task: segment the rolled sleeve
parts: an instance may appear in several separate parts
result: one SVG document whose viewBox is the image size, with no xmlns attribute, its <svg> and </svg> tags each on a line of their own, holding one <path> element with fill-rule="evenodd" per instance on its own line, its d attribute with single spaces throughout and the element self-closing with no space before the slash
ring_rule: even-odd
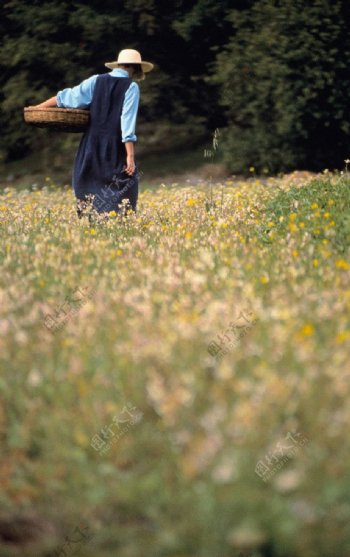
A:
<svg viewBox="0 0 350 557">
<path fill-rule="evenodd" d="M 138 84 L 136 82 L 132 82 L 127 90 L 125 94 L 122 111 L 121 118 L 122 141 L 123 143 L 131 141 L 136 143 L 137 137 L 135 133 L 137 116 L 140 96 L 140 92 Z"/>
<path fill-rule="evenodd" d="M 97 79 L 98 75 L 94 75 L 80 83 L 80 84 L 72 88 L 67 88 L 62 90 L 58 92 L 56 96 L 57 100 L 57 106 L 67 108 L 85 108 L 89 107 L 92 101 L 95 84 Z"/>
</svg>

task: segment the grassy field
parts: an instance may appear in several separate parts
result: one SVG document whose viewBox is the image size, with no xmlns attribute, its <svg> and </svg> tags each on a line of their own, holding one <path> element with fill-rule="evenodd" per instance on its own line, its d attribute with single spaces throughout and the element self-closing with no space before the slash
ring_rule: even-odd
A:
<svg viewBox="0 0 350 557">
<path fill-rule="evenodd" d="M 86 557 L 326 557 L 350 555 L 349 403 L 350 293 L 350 176 L 324 174 L 311 181 L 302 177 L 179 186 L 166 184 L 158 188 L 141 190 L 137 214 L 94 223 L 77 219 L 71 188 L 58 188 L 48 177 L 43 188 L 22 190 L 5 188 L 0 197 L 0 364 L 0 445 L 0 557 L 43 557 L 80 554 Z"/>
</svg>

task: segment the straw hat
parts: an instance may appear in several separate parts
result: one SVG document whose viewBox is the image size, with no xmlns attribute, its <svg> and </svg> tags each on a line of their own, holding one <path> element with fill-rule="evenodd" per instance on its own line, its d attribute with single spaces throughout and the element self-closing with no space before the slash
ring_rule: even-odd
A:
<svg viewBox="0 0 350 557">
<path fill-rule="evenodd" d="M 154 67 L 152 63 L 141 60 L 141 54 L 137 50 L 131 49 L 124 49 L 119 52 L 118 59 L 117 61 L 109 62 L 105 63 L 105 66 L 111 69 L 117 68 L 119 64 L 141 64 L 143 72 L 147 73 L 147 72 L 151 71 Z"/>
</svg>

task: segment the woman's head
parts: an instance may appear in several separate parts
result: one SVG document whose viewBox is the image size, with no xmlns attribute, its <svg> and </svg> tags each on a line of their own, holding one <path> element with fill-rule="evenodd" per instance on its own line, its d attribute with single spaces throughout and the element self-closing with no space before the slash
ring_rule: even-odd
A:
<svg viewBox="0 0 350 557">
<path fill-rule="evenodd" d="M 128 71 L 130 77 L 131 77 L 138 81 L 144 80 L 146 76 L 142 68 L 141 64 L 127 63 L 121 64 L 123 63 L 119 64 L 118 63 L 118 67 L 127 71 Z"/>
</svg>

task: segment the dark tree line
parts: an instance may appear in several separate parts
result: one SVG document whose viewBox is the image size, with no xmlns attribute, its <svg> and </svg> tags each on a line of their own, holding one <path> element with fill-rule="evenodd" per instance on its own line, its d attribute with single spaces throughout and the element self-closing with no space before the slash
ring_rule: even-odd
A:
<svg viewBox="0 0 350 557">
<path fill-rule="evenodd" d="M 350 79 L 347 67 L 350 48 L 350 11 L 347 0 L 168 0 L 92 0 L 88 1 L 6 0 L 1 7 L 0 90 L 0 149 L 5 159 L 16 159 L 39 147 L 44 137 L 22 123 L 22 106 L 36 103 L 65 87 L 75 85 L 91 74 L 105 72 L 104 62 L 113 59 L 118 50 L 128 47 L 140 50 L 144 58 L 156 63 L 156 69 L 140 84 L 142 100 L 139 115 L 140 129 L 151 130 L 146 134 L 158 148 L 171 146 L 173 138 L 190 145 L 220 127 L 220 151 L 232 171 L 246 171 L 249 166 L 272 172 L 298 167 L 317 169 L 339 167 L 350 154 L 350 126 L 347 117 Z"/>
</svg>

